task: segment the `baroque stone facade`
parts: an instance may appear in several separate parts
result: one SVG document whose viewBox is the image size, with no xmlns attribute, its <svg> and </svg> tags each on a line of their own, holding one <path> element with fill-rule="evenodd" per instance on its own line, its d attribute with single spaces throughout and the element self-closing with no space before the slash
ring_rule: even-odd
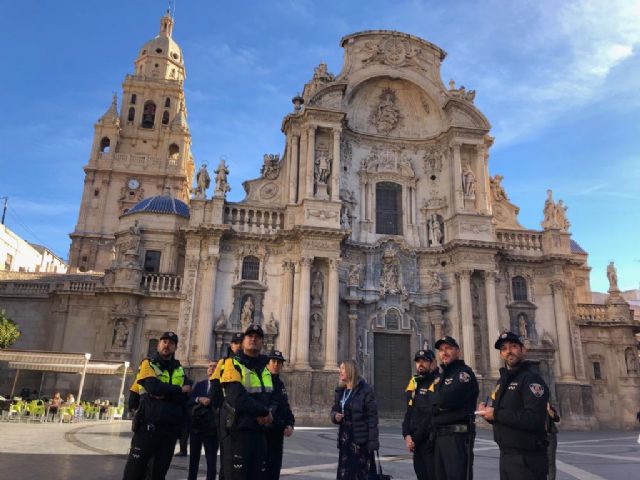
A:
<svg viewBox="0 0 640 480">
<path fill-rule="evenodd" d="M 72 235 L 71 266 L 101 272 L 85 276 L 43 276 L 30 280 L 5 278 L 0 284 L 0 304 L 23 325 L 26 333 L 17 347 L 92 352 L 95 357 L 139 362 L 162 330 L 175 329 L 180 337 L 178 358 L 193 371 L 203 371 L 207 358 L 222 356 L 232 334 L 253 321 L 265 327 L 267 348 L 277 346 L 288 360 L 286 377 L 297 417 L 325 422 L 340 359 L 354 358 L 376 390 L 382 412 L 402 409 L 403 388 L 411 372 L 412 352 L 449 333 L 460 341 L 466 362 L 478 373 L 484 394 L 495 382 L 501 362 L 492 342 L 504 328 L 520 332 L 559 406 L 565 427 L 633 426 L 640 388 L 635 333 L 640 327 L 624 300 L 613 290 L 606 306 L 592 305 L 587 255 L 571 237 L 565 207 L 548 193 L 541 230 L 527 230 L 517 222 L 518 207 L 510 202 L 498 176 L 489 177 L 490 123 L 473 104 L 475 93 L 441 81 L 440 66 L 446 55 L 442 49 L 414 36 L 393 31 L 368 31 L 345 36 L 340 43 L 345 50 L 344 69 L 335 76 L 321 63 L 281 124 L 285 142 L 283 154 L 265 154 L 260 177 L 243 182 L 247 197 L 241 202 L 227 202 L 229 164 L 221 163 L 210 176 L 205 166 L 198 171 L 192 198 L 187 181 L 194 173 L 185 118 L 182 53 L 171 37 L 172 19 L 164 16 L 160 35 L 143 47 L 133 75 L 127 76 L 119 116 L 116 102 L 96 126 L 96 144 L 89 162 L 78 227 Z M 131 148 L 147 137 L 157 150 L 156 163 L 145 168 L 144 185 L 130 181 L 137 168 Z M 158 109 L 152 119 L 144 108 L 129 126 L 127 116 L 135 86 L 140 86 L 138 105 L 168 100 L 168 124 Z M 146 71 L 148 45 L 164 59 L 162 72 Z M 108 136 L 111 148 L 108 163 L 99 139 Z M 87 384 L 98 396 L 107 388 L 98 380 Z M 110 199 L 93 199 L 98 181 Z M 100 237 L 86 223 L 100 219 Z M 48 381 L 61 383 L 70 379 L 60 375 Z M 169 153 L 173 141 L 178 148 L 174 159 Z M 149 132 L 145 120 L 158 128 Z M 111 183 L 99 179 L 112 173 Z"/>
</svg>

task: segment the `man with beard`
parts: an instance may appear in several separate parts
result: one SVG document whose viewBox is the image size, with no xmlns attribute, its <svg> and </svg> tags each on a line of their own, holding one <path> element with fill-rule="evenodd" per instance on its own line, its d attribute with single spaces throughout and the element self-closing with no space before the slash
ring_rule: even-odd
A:
<svg viewBox="0 0 640 480">
<path fill-rule="evenodd" d="M 500 369 L 500 378 L 491 396 L 492 404 L 479 403 L 477 414 L 493 424 L 494 439 L 500 448 L 500 480 L 546 480 L 548 471 L 546 429 L 547 407 L 549 395 L 548 388 L 540 376 L 534 371 L 531 363 L 525 360 L 526 349 L 519 336 L 511 332 L 503 332 L 494 344 L 506 366 Z"/>
<path fill-rule="evenodd" d="M 235 357 L 225 359 L 220 381 L 225 396 L 220 415 L 223 449 L 222 467 L 225 480 L 262 480 L 266 470 L 266 451 L 265 428 L 273 422 L 272 411 L 276 411 L 277 403 L 273 394 L 273 380 L 267 366 L 268 358 L 260 353 L 263 345 L 264 333 L 260 325 L 252 324 L 246 329 L 241 350 Z"/>
<path fill-rule="evenodd" d="M 407 408 L 402 426 L 402 431 L 408 451 L 413 453 L 413 460 L 414 468 L 418 480 L 433 480 L 435 475 L 434 464 L 433 437 L 431 429 L 431 419 L 432 411 L 431 398 L 432 392 L 429 392 L 428 388 L 436 378 L 434 373 L 437 368 L 434 353 L 430 350 L 420 350 L 415 355 L 416 374 L 412 377 L 406 390 L 408 397 Z"/>
<path fill-rule="evenodd" d="M 139 396 L 139 404 L 133 424 L 134 435 L 122 480 L 144 480 L 148 464 L 152 460 L 151 480 L 160 480 L 164 479 L 171 463 L 177 439 L 186 414 L 185 405 L 192 388 L 180 363 L 174 356 L 178 342 L 178 336 L 173 332 L 166 332 L 160 337 L 157 347 L 157 353 L 151 358 L 146 358 L 141 362 L 135 382 L 135 391 Z"/>
<path fill-rule="evenodd" d="M 435 446 L 434 451 L 436 478 L 446 480 L 458 480 L 471 479 L 473 470 L 473 446 L 475 438 L 475 425 L 473 421 L 473 415 L 479 392 L 478 382 L 472 369 L 462 360 L 459 346 L 455 339 L 449 336 L 445 336 L 434 344 L 442 363 L 440 375 L 436 378 L 428 389 L 433 392 L 432 399 L 433 411 L 432 424 L 435 431 Z"/>
</svg>

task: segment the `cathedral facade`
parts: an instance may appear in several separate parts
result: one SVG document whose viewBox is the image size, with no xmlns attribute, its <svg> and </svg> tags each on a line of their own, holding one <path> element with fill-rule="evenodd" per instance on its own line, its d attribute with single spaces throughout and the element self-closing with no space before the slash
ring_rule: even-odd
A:
<svg viewBox="0 0 640 480">
<path fill-rule="evenodd" d="M 520 333 L 548 386 L 568 428 L 632 427 L 640 397 L 637 341 L 634 336 L 640 327 L 616 286 L 615 267 L 611 264 L 610 295 L 605 305 L 592 305 L 587 254 L 572 238 L 564 204 L 548 192 L 540 231 L 523 228 L 499 176 L 489 177 L 490 123 L 474 105 L 474 91 L 441 82 L 440 66 L 447 53 L 425 40 L 395 31 L 370 30 L 343 37 L 344 65 L 336 76 L 320 63 L 282 123 L 284 152 L 265 154 L 260 177 L 243 182 L 247 197 L 239 202 L 226 201 L 230 164 L 194 172 L 183 85 L 185 70 L 181 50 L 172 37 L 173 19 L 163 16 L 159 35 L 143 46 L 135 63 L 135 73 L 125 77 L 119 108 L 117 98 L 97 123 L 77 225 L 71 236 L 70 275 L 0 277 L 0 304 L 26 331 L 16 348 L 91 352 L 95 358 L 138 362 L 154 348 L 160 332 L 173 328 L 180 337 L 177 357 L 194 372 L 204 372 L 207 359 L 223 355 L 233 333 L 259 322 L 266 331 L 266 348 L 277 346 L 287 359 L 285 375 L 296 416 L 310 421 L 325 422 L 341 359 L 355 358 L 364 376 L 374 385 L 381 412 L 403 411 L 403 389 L 411 373 L 413 352 L 447 334 L 459 339 L 466 362 L 476 371 L 484 393 L 494 386 L 501 363 L 493 342 L 504 328 Z M 97 396 L 106 395 L 108 381 L 88 378 L 87 385 Z M 52 389 L 72 385 L 72 377 L 58 375 L 46 380 Z M 10 379 L 6 369 L 2 375 L 3 386 Z"/>
</svg>

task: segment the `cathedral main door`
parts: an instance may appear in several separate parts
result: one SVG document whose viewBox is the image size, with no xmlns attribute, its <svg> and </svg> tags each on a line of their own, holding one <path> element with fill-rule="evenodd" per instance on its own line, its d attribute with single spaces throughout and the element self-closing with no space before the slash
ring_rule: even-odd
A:
<svg viewBox="0 0 640 480">
<path fill-rule="evenodd" d="M 388 413 L 403 413 L 406 407 L 404 388 L 405 390 L 412 372 L 410 344 L 411 335 L 374 333 L 374 387 L 379 410 Z"/>
</svg>

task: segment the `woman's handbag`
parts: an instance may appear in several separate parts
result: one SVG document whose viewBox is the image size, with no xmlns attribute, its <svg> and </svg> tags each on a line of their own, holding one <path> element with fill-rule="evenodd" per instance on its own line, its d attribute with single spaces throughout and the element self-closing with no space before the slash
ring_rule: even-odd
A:
<svg viewBox="0 0 640 480">
<path fill-rule="evenodd" d="M 374 460 L 377 464 L 376 467 L 376 471 L 369 474 L 369 480 L 391 480 L 394 478 L 390 475 L 387 475 L 383 473 L 380 461 L 379 454 L 379 450 L 375 450 Z"/>
</svg>

